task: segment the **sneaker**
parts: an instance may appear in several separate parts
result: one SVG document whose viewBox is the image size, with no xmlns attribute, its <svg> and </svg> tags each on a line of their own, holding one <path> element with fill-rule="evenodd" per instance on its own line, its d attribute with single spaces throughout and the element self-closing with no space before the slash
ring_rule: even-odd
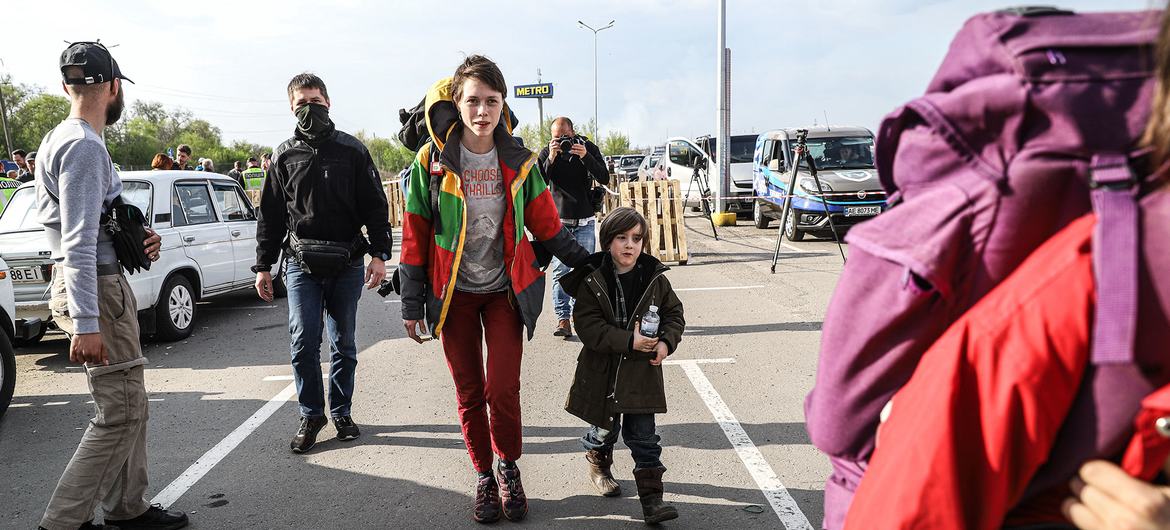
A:
<svg viewBox="0 0 1170 530">
<path fill-rule="evenodd" d="M 572 337 L 571 324 L 568 319 L 560 319 L 554 332 L 554 336 L 562 337 L 567 339 Z"/>
<path fill-rule="evenodd" d="M 509 521 L 520 521 L 528 514 L 528 506 L 526 496 L 521 481 L 520 472 L 513 462 L 509 468 L 501 461 L 497 469 L 497 476 L 501 489 L 500 494 L 504 515 Z"/>
<path fill-rule="evenodd" d="M 118 527 L 110 525 L 104 524 L 96 524 L 91 520 L 82 524 L 79 528 L 79 530 L 120 530 Z M 43 527 L 39 526 L 37 530 L 48 530 Z"/>
<path fill-rule="evenodd" d="M 316 416 L 314 417 L 302 416 L 298 430 L 291 442 L 290 447 L 293 452 L 298 454 L 306 452 L 314 447 L 318 433 L 328 422 L 324 416 Z"/>
<path fill-rule="evenodd" d="M 353 422 L 351 416 L 336 416 L 332 418 L 337 432 L 337 439 L 340 441 L 348 441 L 353 440 L 359 437 L 360 433 L 358 426 Z"/>
<path fill-rule="evenodd" d="M 135 518 L 127 520 L 105 520 L 108 529 L 111 524 L 122 530 L 174 530 L 186 527 L 188 523 L 188 516 L 182 511 L 164 509 L 160 504 L 152 504 L 145 513 Z"/>
<path fill-rule="evenodd" d="M 479 523 L 493 523 L 499 521 L 501 508 L 500 503 L 500 495 L 498 485 L 494 477 L 489 475 L 478 478 L 477 488 L 473 516 L 473 520 Z"/>
</svg>

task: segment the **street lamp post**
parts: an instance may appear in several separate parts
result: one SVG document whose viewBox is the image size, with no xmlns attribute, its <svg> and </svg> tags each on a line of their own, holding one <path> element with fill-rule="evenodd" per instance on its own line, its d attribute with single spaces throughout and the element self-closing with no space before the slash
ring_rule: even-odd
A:
<svg viewBox="0 0 1170 530">
<path fill-rule="evenodd" d="M 608 24 L 600 28 L 595 29 L 579 20 L 578 23 L 580 27 L 587 29 L 593 32 L 595 39 L 594 53 L 595 79 L 595 110 L 594 117 L 595 135 L 600 135 L 600 126 L 598 116 L 598 38 L 597 34 L 602 31 L 613 27 L 615 21 L 611 20 Z M 594 138 L 593 141 L 600 141 L 600 138 Z"/>
</svg>

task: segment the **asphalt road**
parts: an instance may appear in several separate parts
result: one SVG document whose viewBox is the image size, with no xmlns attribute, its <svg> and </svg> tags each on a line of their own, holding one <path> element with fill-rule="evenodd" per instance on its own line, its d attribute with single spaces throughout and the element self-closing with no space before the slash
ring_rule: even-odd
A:
<svg viewBox="0 0 1170 530">
<path fill-rule="evenodd" d="M 190 514 L 193 528 L 298 528 L 477 527 L 470 519 L 475 479 L 460 436 L 452 382 L 438 344 L 417 345 L 404 336 L 397 301 L 367 292 L 360 301 L 358 334 L 359 366 L 353 416 L 362 428 L 362 438 L 346 444 L 335 440 L 332 426 L 326 427 L 316 448 L 304 456 L 289 453 L 288 442 L 298 423 L 288 360 L 287 310 L 282 300 L 268 304 L 244 291 L 200 304 L 197 331 L 188 341 L 147 345 L 146 383 L 152 399 L 149 438 L 151 496 Z M 704 218 L 687 218 L 690 262 L 667 273 L 685 305 L 688 327 L 682 344 L 665 369 L 670 412 L 657 419 L 663 440 L 667 500 L 679 508 L 681 518 L 664 525 L 673 528 L 820 528 L 826 459 L 809 444 L 803 417 L 803 399 L 813 383 L 822 316 L 843 263 L 832 241 L 808 241 L 786 245 L 776 276 L 768 271 L 776 231 L 744 226 L 720 229 L 721 241 L 714 241 Z M 526 344 L 522 384 L 526 455 L 519 461 L 530 502 L 529 528 L 633 528 L 642 527 L 628 450 L 619 444 L 614 469 L 625 495 L 615 499 L 600 498 L 588 483 L 580 438 L 585 425 L 562 410 L 580 344 L 552 337 L 551 303 L 546 302 L 536 338 Z M 17 353 L 18 379 L 14 401 L 0 427 L 0 528 L 35 528 L 51 492 L 92 413 L 83 370 L 69 364 L 64 337 L 58 334 Z"/>
</svg>

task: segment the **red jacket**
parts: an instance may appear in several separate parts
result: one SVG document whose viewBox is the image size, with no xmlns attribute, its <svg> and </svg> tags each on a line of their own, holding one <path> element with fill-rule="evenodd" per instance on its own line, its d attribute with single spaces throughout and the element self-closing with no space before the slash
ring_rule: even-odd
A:
<svg viewBox="0 0 1170 530">
<path fill-rule="evenodd" d="M 877 448 L 848 514 L 845 529 L 989 529 L 1044 522 L 1063 522 L 1059 504 L 1069 493 L 1065 484 L 1043 490 L 1023 500 L 1025 491 L 1049 456 L 1089 365 L 1089 345 L 1096 294 L 1093 280 L 1091 239 L 1096 217 L 1089 215 L 1076 220 L 1037 250 L 1007 279 L 954 324 L 924 356 L 909 383 L 892 398 L 890 417 L 878 430 Z M 1170 452 L 1170 444 L 1151 429 L 1155 415 L 1170 412 L 1170 389 L 1165 387 L 1146 398 L 1123 468 L 1138 477 L 1151 477 Z M 1154 352 L 1164 359 L 1170 336 L 1168 289 L 1164 282 L 1144 285 L 1155 296 L 1143 296 L 1137 352 Z M 1147 208 L 1143 224 L 1150 233 L 1164 234 L 1167 208 Z M 1170 247 L 1166 237 L 1145 238 L 1145 259 Z M 1165 384 L 1168 361 L 1162 360 L 1155 377 L 1157 387 Z"/>
</svg>

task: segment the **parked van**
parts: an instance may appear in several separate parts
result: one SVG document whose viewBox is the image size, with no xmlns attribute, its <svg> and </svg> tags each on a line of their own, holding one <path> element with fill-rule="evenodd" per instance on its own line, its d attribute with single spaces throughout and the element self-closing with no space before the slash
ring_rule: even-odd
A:
<svg viewBox="0 0 1170 530">
<path fill-rule="evenodd" d="M 682 137 L 674 137 L 667 140 L 664 146 L 655 147 L 653 153 L 644 160 L 638 172 L 640 180 L 652 174 L 657 165 L 663 165 L 667 178 L 679 180 L 681 192 L 691 206 L 699 206 L 699 189 L 691 189 L 693 173 L 692 161 L 697 159 L 701 168 L 706 170 L 705 175 L 709 175 L 708 185 L 714 195 L 716 183 L 714 181 L 714 138 L 709 141 L 704 137 L 694 140 Z M 731 137 L 731 188 L 728 194 L 728 211 L 746 214 L 751 208 L 752 183 L 751 164 L 756 135 L 741 135 Z"/>
<path fill-rule="evenodd" d="M 885 208 L 886 195 L 880 184 L 874 164 L 873 154 L 874 136 L 866 127 L 810 127 L 807 142 L 817 170 L 827 209 L 805 162 L 800 162 L 790 213 L 784 224 L 785 238 L 799 242 L 808 233 L 824 237 L 832 237 L 829 215 L 841 236 L 852 226 L 880 214 Z M 767 228 L 771 220 L 780 218 L 791 173 L 794 143 L 798 129 L 789 128 L 769 131 L 759 135 L 756 141 L 752 167 L 755 198 L 752 205 L 753 221 L 758 228 Z"/>
</svg>

